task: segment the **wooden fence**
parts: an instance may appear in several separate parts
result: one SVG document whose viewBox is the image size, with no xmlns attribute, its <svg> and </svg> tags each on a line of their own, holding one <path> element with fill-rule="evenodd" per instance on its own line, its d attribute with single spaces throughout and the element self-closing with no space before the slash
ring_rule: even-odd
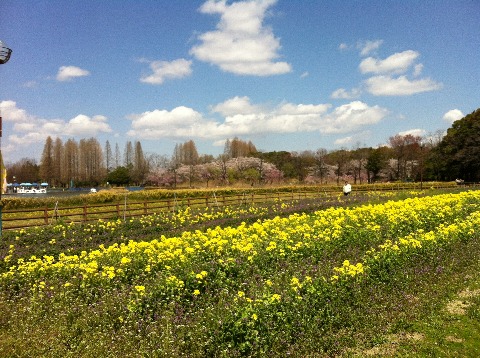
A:
<svg viewBox="0 0 480 358">
<path fill-rule="evenodd" d="M 318 187 L 318 191 L 300 191 L 253 193 L 242 193 L 227 195 L 218 195 L 214 193 L 207 196 L 186 198 L 177 198 L 149 201 L 128 201 L 126 196 L 124 201 L 120 202 L 100 204 L 85 204 L 81 206 L 49 207 L 30 209 L 4 210 L 2 214 L 2 225 L 4 230 L 43 226 L 53 224 L 60 221 L 65 222 L 83 223 L 101 220 L 111 220 L 132 218 L 152 214 L 179 210 L 188 207 L 192 208 L 211 207 L 238 206 L 245 205 L 252 206 L 282 201 L 284 202 L 309 199 L 323 199 L 341 194 L 341 188 L 326 188 Z M 371 186 L 367 189 L 358 189 L 351 194 L 355 196 L 367 191 L 390 191 L 413 190 L 412 186 L 393 186 L 386 188 Z M 442 188 L 437 185 L 437 189 Z"/>
</svg>

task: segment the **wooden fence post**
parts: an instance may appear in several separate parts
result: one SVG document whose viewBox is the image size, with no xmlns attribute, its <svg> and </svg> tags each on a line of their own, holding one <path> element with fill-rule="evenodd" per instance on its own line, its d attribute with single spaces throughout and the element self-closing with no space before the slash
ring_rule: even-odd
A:
<svg viewBox="0 0 480 358">
<path fill-rule="evenodd" d="M 87 220 L 87 206 L 85 203 L 83 206 L 83 221 L 86 222 Z"/>
<path fill-rule="evenodd" d="M 144 203 L 144 215 L 147 215 L 148 213 L 148 205 L 146 200 Z"/>
<path fill-rule="evenodd" d="M 48 209 L 46 206 L 44 209 L 44 221 L 47 226 L 48 224 Z"/>
</svg>

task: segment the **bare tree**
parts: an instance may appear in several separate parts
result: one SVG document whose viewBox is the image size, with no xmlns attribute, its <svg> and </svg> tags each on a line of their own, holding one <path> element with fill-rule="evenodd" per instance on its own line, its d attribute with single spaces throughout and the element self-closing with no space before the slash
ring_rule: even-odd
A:
<svg viewBox="0 0 480 358">
<path fill-rule="evenodd" d="M 199 156 L 198 153 L 196 146 L 193 140 L 189 140 L 183 144 L 183 151 L 182 155 L 183 159 L 183 163 L 189 166 L 189 186 L 191 187 L 195 175 L 194 170 L 195 165 L 198 163 Z"/>
<path fill-rule="evenodd" d="M 364 178 L 369 177 L 365 171 L 362 176 L 362 171 L 365 167 L 369 153 L 369 148 L 361 147 L 357 144 L 357 148 L 351 151 L 351 166 L 353 173 L 354 181 L 355 185 L 359 179 L 361 185 Z"/>
<path fill-rule="evenodd" d="M 335 171 L 337 184 L 341 183 L 340 182 L 340 178 L 345 175 L 349 175 L 349 169 L 348 164 L 350 160 L 350 152 L 345 149 L 342 149 L 329 153 L 328 157 L 331 164 L 335 166 Z"/>
<path fill-rule="evenodd" d="M 117 168 L 121 166 L 121 157 L 119 145 L 117 142 L 115 146 L 114 161 L 115 163 L 114 167 Z"/>
<path fill-rule="evenodd" d="M 420 136 L 415 136 L 408 134 L 403 136 L 401 135 L 396 135 L 389 138 L 389 143 L 392 149 L 395 156 L 396 164 L 396 178 L 401 180 L 405 180 L 413 175 L 415 163 L 418 158 L 420 148 L 420 144 L 422 139 Z"/>
<path fill-rule="evenodd" d="M 149 170 L 153 171 L 159 168 L 168 168 L 170 160 L 169 160 L 167 156 L 158 154 L 156 153 L 148 153 L 146 157 L 147 165 L 149 169 Z"/>
<path fill-rule="evenodd" d="M 140 142 L 136 141 L 135 143 L 134 156 L 132 174 L 131 176 L 133 181 L 137 184 L 142 184 L 148 171 L 148 163 L 146 159 Z"/>
<path fill-rule="evenodd" d="M 315 176 L 319 177 L 320 179 L 320 183 L 324 182 L 324 180 L 326 177 L 328 172 L 327 155 L 328 154 L 327 150 L 323 148 L 319 148 L 314 154 L 314 163 L 315 161 L 314 172 Z"/>
<path fill-rule="evenodd" d="M 79 163 L 78 146 L 77 142 L 73 139 L 68 139 L 65 144 L 64 149 L 64 167 L 62 171 L 62 181 L 70 184 L 70 186 L 73 186 L 75 181 L 79 180 Z"/>
<path fill-rule="evenodd" d="M 105 146 L 105 166 L 107 173 L 108 173 L 113 170 L 114 164 L 114 159 L 112 149 L 109 141 L 107 139 Z"/>
<path fill-rule="evenodd" d="M 227 140 L 225 144 L 224 150 L 224 154 L 228 156 L 228 158 L 247 157 L 254 155 L 258 152 L 252 141 L 246 142 L 236 137 L 232 140 Z"/>
<path fill-rule="evenodd" d="M 41 158 L 40 165 L 40 176 L 42 180 L 51 183 L 53 178 L 54 167 L 53 152 L 54 147 L 53 143 L 53 139 L 49 136 L 48 136 L 45 143 Z"/>
<path fill-rule="evenodd" d="M 62 169 L 64 166 L 64 146 L 62 141 L 60 138 L 56 138 L 54 145 L 53 154 L 53 167 L 52 184 L 56 186 L 61 184 L 62 185 L 67 185 L 69 182 L 62 182 Z"/>
<path fill-rule="evenodd" d="M 84 185 L 89 184 L 97 185 L 103 181 L 105 174 L 103 154 L 100 144 L 97 139 L 93 138 L 85 139 L 80 140 L 79 147 L 80 165 L 79 176 Z"/>
<path fill-rule="evenodd" d="M 133 165 L 134 155 L 134 151 L 133 146 L 131 141 L 127 141 L 126 145 L 125 143 L 124 156 L 124 166 L 128 168 L 129 168 Z"/>
</svg>

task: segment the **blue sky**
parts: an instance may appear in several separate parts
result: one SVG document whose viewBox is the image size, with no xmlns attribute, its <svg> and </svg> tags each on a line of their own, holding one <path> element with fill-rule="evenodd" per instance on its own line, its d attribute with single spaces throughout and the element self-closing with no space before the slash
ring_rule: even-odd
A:
<svg viewBox="0 0 480 358">
<path fill-rule="evenodd" d="M 263 0 L 256 1 L 134 0 L 111 1 L 75 0 L 2 0 L 0 4 L 0 39 L 14 50 L 10 61 L 0 66 L 0 108 L 3 119 L 2 153 L 7 163 L 27 157 L 39 159 L 47 136 L 78 139 L 96 137 L 103 146 L 107 140 L 123 149 L 126 141 L 141 141 L 144 152 L 171 155 L 175 144 L 193 139 L 200 154 L 220 154 L 227 138 L 250 140 L 262 151 L 293 151 L 350 148 L 384 145 L 392 135 L 410 133 L 425 136 L 450 127 L 452 122 L 480 107 L 480 27 L 478 21 L 480 0 L 395 1 Z"/>
</svg>

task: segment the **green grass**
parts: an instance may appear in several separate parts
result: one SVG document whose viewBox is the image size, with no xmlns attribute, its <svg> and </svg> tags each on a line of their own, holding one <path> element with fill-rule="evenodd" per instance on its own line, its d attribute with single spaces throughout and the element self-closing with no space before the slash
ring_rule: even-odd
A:
<svg viewBox="0 0 480 358">
<path fill-rule="evenodd" d="M 423 319 L 412 323 L 412 330 L 418 334 L 419 339 L 402 341 L 398 349 L 398 355 L 405 356 L 430 357 L 480 357 L 480 273 L 478 269 L 480 262 L 477 262 L 466 275 L 464 284 L 456 286 L 458 292 L 454 295 L 443 300 L 443 304 L 437 310 L 433 310 L 428 316 Z"/>
<path fill-rule="evenodd" d="M 370 331 L 373 336 L 369 339 L 361 339 L 356 342 L 356 346 L 346 350 L 341 356 L 350 357 L 362 357 L 366 356 L 385 357 L 480 357 L 480 245 L 478 239 L 462 248 L 463 254 L 459 253 L 451 255 L 448 267 L 444 266 L 445 271 L 441 274 L 436 275 L 425 281 L 417 281 L 420 285 L 415 288 L 405 287 L 401 294 L 407 297 L 409 305 L 405 311 L 395 313 L 392 318 L 384 327 L 385 331 L 377 333 Z M 398 298 L 390 296 L 393 301 L 399 302 Z M 362 335 L 369 332 L 368 326 Z"/>
</svg>

